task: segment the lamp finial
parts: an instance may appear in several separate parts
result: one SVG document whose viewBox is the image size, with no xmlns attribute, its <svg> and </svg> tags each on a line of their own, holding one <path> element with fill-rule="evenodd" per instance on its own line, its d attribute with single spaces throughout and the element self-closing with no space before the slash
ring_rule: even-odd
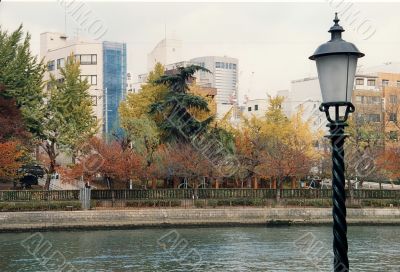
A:
<svg viewBox="0 0 400 272">
<path fill-rule="evenodd" d="M 335 17 L 333 21 L 335 24 L 331 27 L 329 31 L 331 34 L 331 40 L 337 39 L 341 39 L 341 32 L 344 32 L 344 29 L 339 25 L 339 21 L 340 21 L 337 14 L 339 13 L 335 12 Z"/>
</svg>

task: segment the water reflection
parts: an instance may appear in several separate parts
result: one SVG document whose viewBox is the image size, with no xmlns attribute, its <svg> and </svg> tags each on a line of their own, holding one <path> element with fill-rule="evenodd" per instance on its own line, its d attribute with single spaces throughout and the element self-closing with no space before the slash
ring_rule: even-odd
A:
<svg viewBox="0 0 400 272">
<path fill-rule="evenodd" d="M 52 244 L 51 251 L 59 250 L 65 257 L 77 270 L 88 271 L 205 271 L 209 272 L 224 271 L 317 271 L 318 267 L 322 271 L 332 271 L 332 260 L 330 254 L 323 255 L 325 251 L 330 253 L 332 241 L 332 231 L 330 227 L 298 227 L 278 227 L 274 228 L 252 227 L 206 228 L 190 228 L 176 229 L 177 235 L 168 237 L 160 242 L 160 237 L 166 236 L 171 229 L 118 230 L 100 231 L 43 232 L 43 237 Z M 352 271 L 400 271 L 400 228 L 393 226 L 350 226 L 349 231 L 349 258 Z M 21 241 L 29 237 L 30 233 L 19 233 L 15 234 L 0 234 L 1 257 L 0 262 L 0 271 L 20 272 L 27 271 L 32 272 L 47 271 L 45 267 L 21 245 Z M 293 243 L 300 237 L 310 232 L 316 240 L 321 242 L 322 251 L 317 252 L 301 250 Z M 56 266 L 46 267 L 50 270 L 56 271 Z M 193 252 L 197 252 L 202 259 L 198 259 Z M 187 256 L 188 252 L 192 252 L 191 256 Z"/>
</svg>

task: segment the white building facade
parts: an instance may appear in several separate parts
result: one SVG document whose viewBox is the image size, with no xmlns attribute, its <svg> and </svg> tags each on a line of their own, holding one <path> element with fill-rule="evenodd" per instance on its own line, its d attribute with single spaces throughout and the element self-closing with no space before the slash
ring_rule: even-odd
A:
<svg viewBox="0 0 400 272">
<path fill-rule="evenodd" d="M 61 77 L 59 69 L 64 67 L 68 57 L 72 54 L 76 56 L 80 61 L 81 76 L 87 78 L 90 85 L 89 92 L 92 98 L 92 105 L 93 111 L 100 125 L 103 125 L 103 75 L 103 62 L 102 43 L 97 41 L 90 41 L 92 42 L 77 40 L 68 40 L 66 36 L 60 33 L 53 33 L 47 32 L 41 34 L 40 47 L 40 54 L 47 64 L 47 71 L 44 76 L 44 80 L 46 81 L 50 79 L 50 73 L 54 75 L 57 79 Z"/>
<path fill-rule="evenodd" d="M 148 72 L 152 71 L 157 63 L 159 63 L 165 66 L 169 64 L 176 63 L 182 61 L 182 41 L 178 39 L 174 38 L 167 38 L 160 41 L 152 51 L 148 54 L 147 59 L 147 70 Z"/>
<path fill-rule="evenodd" d="M 92 106 L 94 115 L 98 121 L 99 126 L 103 129 L 99 131 L 99 135 L 111 132 L 111 127 L 118 127 L 118 109 L 119 103 L 125 96 L 127 88 L 126 55 L 126 45 L 122 43 L 116 43 L 86 40 L 77 38 L 75 39 L 69 39 L 62 33 L 45 32 L 41 34 L 40 41 L 40 54 L 47 64 L 47 70 L 44 76 L 44 80 L 48 80 L 51 73 L 58 79 L 62 80 L 59 69 L 64 67 L 68 57 L 73 55 L 76 60 L 80 62 L 81 78 L 86 78 L 90 86 L 89 90 L 92 100 Z"/>
<path fill-rule="evenodd" d="M 217 90 L 216 100 L 217 106 L 217 118 L 222 118 L 233 106 L 237 107 L 238 87 L 238 59 L 225 56 L 205 56 L 191 59 L 190 62 L 207 68 L 211 73 L 201 71 L 196 74 L 196 82 L 201 86 L 216 88 Z"/>
<path fill-rule="evenodd" d="M 268 109 L 268 99 L 255 99 L 251 100 L 246 100 L 246 101 L 243 108 L 243 115 L 247 118 L 255 117 L 258 118 L 264 118 L 266 113 Z"/>
<path fill-rule="evenodd" d="M 319 111 L 319 107 L 322 102 L 322 99 L 319 82 L 317 77 L 310 77 L 291 81 L 290 91 L 286 95 L 282 95 L 285 99 L 282 106 L 285 113 L 289 116 L 291 116 L 301 110 L 303 119 L 305 121 L 309 124 L 311 129 L 316 132 L 321 129 L 325 131 L 326 127 L 325 126 L 327 122 L 324 113 Z"/>
</svg>

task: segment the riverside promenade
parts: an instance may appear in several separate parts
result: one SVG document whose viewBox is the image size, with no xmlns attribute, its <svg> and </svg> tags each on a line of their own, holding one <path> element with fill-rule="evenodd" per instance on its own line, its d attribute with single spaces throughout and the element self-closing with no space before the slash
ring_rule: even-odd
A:
<svg viewBox="0 0 400 272">
<path fill-rule="evenodd" d="M 166 209 L 158 208 L 153 208 L 122 210 L 98 210 L 76 211 L 46 211 L 24 212 L 0 212 L 0 231 L 4 232 L 50 230 L 97 229 L 157 227 L 211 226 L 270 225 L 315 225 L 332 223 L 332 208 L 265 208 L 243 207 L 228 207 L 226 208 L 170 208 Z M 347 220 L 349 225 L 400 225 L 400 208 L 365 208 L 353 209 L 349 208 L 347 212 Z"/>
</svg>

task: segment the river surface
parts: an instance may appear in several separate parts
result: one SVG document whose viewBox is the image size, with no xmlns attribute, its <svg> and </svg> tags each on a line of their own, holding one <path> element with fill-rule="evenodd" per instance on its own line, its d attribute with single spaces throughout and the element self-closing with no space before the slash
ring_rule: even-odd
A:
<svg viewBox="0 0 400 272">
<path fill-rule="evenodd" d="M 331 252 L 332 236 L 331 228 L 327 226 L 308 227 L 304 226 L 292 226 L 290 227 L 243 227 L 197 228 L 174 228 L 118 230 L 82 231 L 27 233 L 0 233 L 0 271 L 27 271 L 31 272 L 44 271 L 204 271 L 210 272 L 217 271 L 332 271 L 332 256 Z M 400 226 L 351 226 L 348 233 L 350 246 L 349 253 L 351 271 L 400 271 Z"/>
</svg>

